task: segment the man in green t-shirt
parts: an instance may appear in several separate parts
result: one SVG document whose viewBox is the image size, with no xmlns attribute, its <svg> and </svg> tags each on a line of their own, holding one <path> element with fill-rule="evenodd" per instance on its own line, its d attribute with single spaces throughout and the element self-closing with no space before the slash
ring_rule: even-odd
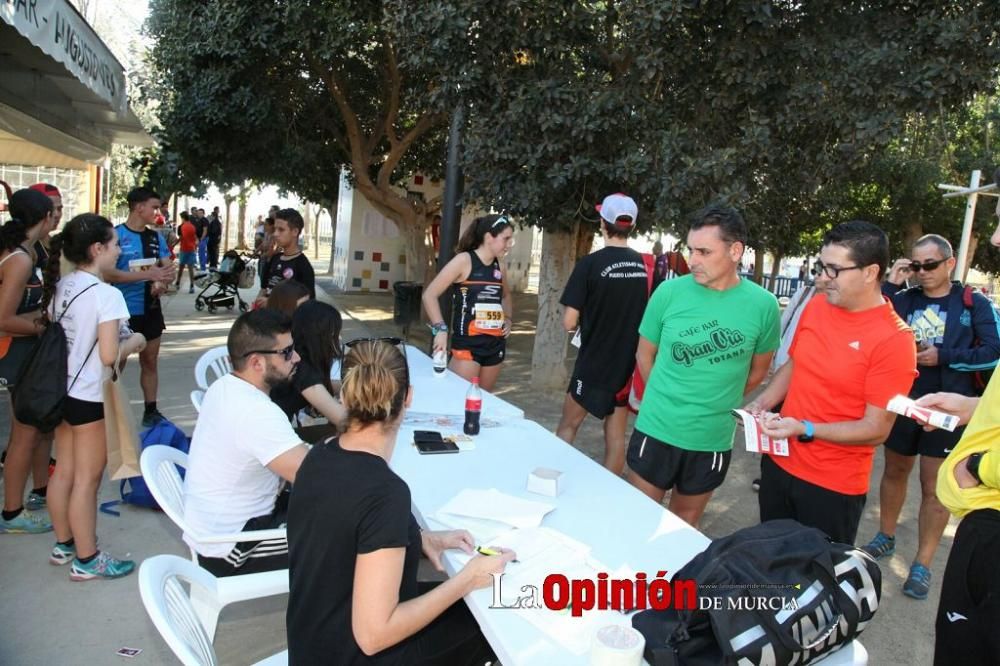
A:
<svg viewBox="0 0 1000 666">
<path fill-rule="evenodd" d="M 773 354 L 779 345 L 779 310 L 775 296 L 759 286 L 739 277 L 738 270 L 747 242 L 747 229 L 740 213 L 730 208 L 714 205 L 697 212 L 687 237 L 691 274 L 664 282 L 654 291 L 640 325 L 637 364 L 647 384 L 627 454 L 628 481 L 658 503 L 673 488 L 668 509 L 695 527 L 713 492 L 724 480 L 730 460 L 736 422 L 729 411 L 741 405 L 744 396 L 764 380 Z"/>
</svg>

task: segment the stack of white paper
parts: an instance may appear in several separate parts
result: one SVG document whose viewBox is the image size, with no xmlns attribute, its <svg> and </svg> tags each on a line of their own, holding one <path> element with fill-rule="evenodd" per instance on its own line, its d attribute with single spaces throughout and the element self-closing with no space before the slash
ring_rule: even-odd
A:
<svg viewBox="0 0 1000 666">
<path fill-rule="evenodd" d="M 538 527 L 546 514 L 555 509 L 553 505 L 537 501 L 524 499 L 492 489 L 487 490 L 477 489 L 464 489 L 439 510 L 438 514 L 447 520 L 444 514 L 469 518 L 490 520 L 519 528 Z"/>
</svg>

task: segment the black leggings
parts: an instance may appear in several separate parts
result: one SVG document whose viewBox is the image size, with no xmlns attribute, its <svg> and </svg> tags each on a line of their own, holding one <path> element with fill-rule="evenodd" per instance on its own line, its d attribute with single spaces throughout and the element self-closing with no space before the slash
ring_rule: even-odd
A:
<svg viewBox="0 0 1000 666">
<path fill-rule="evenodd" d="M 478 624 L 463 600 L 459 600 L 422 630 L 408 640 L 401 663 L 423 666 L 481 666 L 488 662 L 495 662 L 497 658 L 482 633 Z M 434 582 L 423 582 L 418 584 L 419 593 L 424 594 L 440 583 Z"/>
</svg>

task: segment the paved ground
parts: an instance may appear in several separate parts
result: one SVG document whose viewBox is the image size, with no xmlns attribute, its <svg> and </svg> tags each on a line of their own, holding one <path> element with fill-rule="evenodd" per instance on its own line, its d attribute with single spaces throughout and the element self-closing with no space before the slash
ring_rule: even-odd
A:
<svg viewBox="0 0 1000 666">
<path fill-rule="evenodd" d="M 146 616 L 139 598 L 135 576 L 110 582 L 70 583 L 67 569 L 47 564 L 52 535 L 3 536 L 0 551 L 0 664 L 117 664 L 123 660 L 114 653 L 121 646 L 143 649 L 135 664 L 176 663 L 169 651 Z M 899 591 L 915 549 L 918 485 L 914 477 L 897 536 L 902 553 L 883 565 L 883 601 L 877 618 L 862 637 L 874 664 L 930 664 L 933 656 L 933 618 L 940 589 L 939 582 L 955 525 L 950 525 L 934 567 L 936 578 L 930 599 L 921 603 L 904 597 Z M 175 295 L 166 306 L 169 329 L 164 338 L 161 360 L 160 410 L 190 434 L 196 415 L 189 400 L 195 361 L 205 349 L 224 343 L 234 313 L 205 314 L 194 311 L 192 295 Z M 284 613 L 286 596 L 234 606 L 222 612 L 215 645 L 221 664 L 249 664 L 284 648 Z M 536 305 L 534 296 L 515 295 L 515 325 L 497 393 L 525 410 L 526 416 L 554 430 L 561 410 L 562 394 L 540 395 L 528 389 Z M 102 547 L 119 556 L 140 560 L 162 552 L 188 556 L 172 523 L 160 513 L 129 507 L 119 507 L 121 516 L 99 514 L 98 531 Z M 710 537 L 722 536 L 757 521 L 756 497 L 749 486 L 759 463 L 753 456 L 736 450 L 726 483 L 715 495 L 701 526 Z M 364 335 L 398 335 L 400 330 L 391 323 L 392 297 L 381 294 L 332 294 L 332 301 L 345 313 L 345 340 Z M 594 459 L 600 459 L 603 443 L 599 423 L 591 418 L 582 428 L 576 445 Z M 877 530 L 877 481 L 862 523 L 860 538 L 866 539 Z M 135 365 L 127 373 L 127 383 L 137 415 L 142 409 Z M 102 488 L 101 502 L 118 498 L 117 483 L 106 482 Z M 414 328 L 410 342 L 422 347 L 428 346 L 426 329 Z M 8 429 L 6 409 L 0 409 L 0 434 Z M 874 472 L 876 480 L 882 471 L 880 458 Z"/>
</svg>

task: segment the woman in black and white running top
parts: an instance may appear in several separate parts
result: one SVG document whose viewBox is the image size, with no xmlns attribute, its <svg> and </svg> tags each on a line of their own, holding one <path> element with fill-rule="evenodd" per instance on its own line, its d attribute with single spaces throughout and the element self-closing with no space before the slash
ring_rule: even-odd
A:
<svg viewBox="0 0 1000 666">
<path fill-rule="evenodd" d="M 506 350 L 506 339 L 511 329 L 512 298 L 506 279 L 505 267 L 501 261 L 513 246 L 513 226 L 507 215 L 487 215 L 474 220 L 462 235 L 458 245 L 458 254 L 441 270 L 424 291 L 422 301 L 431 323 L 435 354 L 447 349 L 449 327 L 444 323 L 438 299 L 450 285 L 453 290 L 451 356 L 450 369 L 466 379 L 478 378 L 483 390 L 493 391 Z"/>
</svg>

